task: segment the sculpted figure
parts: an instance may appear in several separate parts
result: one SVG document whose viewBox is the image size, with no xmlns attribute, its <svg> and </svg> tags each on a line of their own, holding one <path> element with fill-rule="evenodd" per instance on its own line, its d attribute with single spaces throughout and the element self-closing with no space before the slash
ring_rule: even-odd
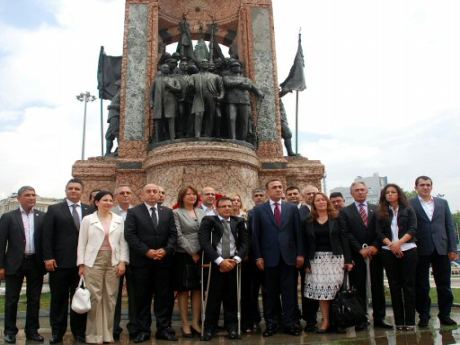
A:
<svg viewBox="0 0 460 345">
<path fill-rule="evenodd" d="M 241 63 L 237 61 L 233 61 L 230 66 L 230 74 L 223 77 L 225 89 L 226 89 L 225 100 L 227 104 L 227 112 L 229 119 L 230 139 L 247 140 L 249 127 L 250 103 L 249 91 L 259 97 L 264 97 L 263 93 L 257 88 L 251 80 L 243 76 L 241 70 Z"/>
<path fill-rule="evenodd" d="M 175 120 L 177 108 L 176 94 L 181 91 L 181 87 L 178 81 L 174 77 L 170 76 L 170 69 L 168 64 L 162 64 L 153 84 L 151 94 L 151 98 L 153 110 L 153 117 L 155 133 L 155 141 L 161 141 L 162 139 L 161 135 L 163 128 L 167 122 L 170 140 L 175 140 Z"/>
<path fill-rule="evenodd" d="M 195 137 L 200 137 L 202 132 L 203 120 L 206 114 L 204 126 L 204 135 L 208 137 L 213 137 L 214 120 L 216 111 L 216 102 L 223 99 L 224 95 L 224 91 L 223 82 L 221 77 L 208 71 L 209 67 L 209 62 L 205 59 L 203 59 L 200 64 L 200 69 L 199 73 L 190 76 L 190 87 L 193 91 L 194 95 L 191 113 L 195 115 Z"/>
<path fill-rule="evenodd" d="M 114 83 L 118 86 L 118 90 L 112 99 L 110 105 L 107 107 L 108 111 L 108 116 L 107 123 L 110 123 L 105 136 L 106 142 L 106 151 L 105 156 L 109 156 L 112 155 L 111 151 L 113 147 L 114 140 L 119 138 L 119 129 L 120 107 L 120 90 L 121 80 L 119 80 Z M 118 147 L 113 154 L 114 156 L 118 156 Z"/>
<path fill-rule="evenodd" d="M 178 109 L 176 131 L 176 137 L 181 138 L 186 137 L 189 123 L 190 111 L 190 103 L 187 102 L 189 76 L 187 73 L 188 65 L 187 61 L 184 59 L 180 62 L 178 70 L 174 77 L 179 83 L 181 88 L 181 92 L 176 95 L 177 99 Z M 193 127 L 193 124 L 190 125 Z"/>
</svg>

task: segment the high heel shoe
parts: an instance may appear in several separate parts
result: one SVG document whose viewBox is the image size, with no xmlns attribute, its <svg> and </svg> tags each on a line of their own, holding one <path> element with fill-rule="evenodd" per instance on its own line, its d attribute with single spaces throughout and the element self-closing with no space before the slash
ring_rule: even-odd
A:
<svg viewBox="0 0 460 345">
<path fill-rule="evenodd" d="M 192 329 L 191 327 L 192 331 L 189 333 L 185 332 L 183 328 L 181 328 L 182 337 L 185 338 L 193 338 L 193 327 Z"/>
<path fill-rule="evenodd" d="M 191 327 L 191 331 L 192 335 L 194 335 L 201 336 L 201 332 L 200 332 L 197 330 L 192 326 Z"/>
</svg>

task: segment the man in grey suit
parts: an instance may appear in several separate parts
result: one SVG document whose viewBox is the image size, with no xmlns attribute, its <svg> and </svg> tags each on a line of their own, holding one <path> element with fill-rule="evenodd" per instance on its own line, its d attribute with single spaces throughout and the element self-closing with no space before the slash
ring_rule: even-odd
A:
<svg viewBox="0 0 460 345">
<path fill-rule="evenodd" d="M 432 179 L 426 176 L 419 176 L 415 181 L 415 189 L 418 195 L 409 201 L 417 216 L 417 240 L 418 260 L 416 276 L 416 309 L 419 314 L 419 327 L 427 327 L 430 316 L 431 301 L 429 295 L 430 286 L 429 281 L 429 268 L 431 264 L 437 290 L 439 311 L 438 315 L 441 325 L 457 325 L 450 315 L 453 299 L 451 288 L 451 266 L 450 262 L 458 258 L 456 243 L 456 234 L 451 213 L 446 200 L 432 196 Z"/>
</svg>

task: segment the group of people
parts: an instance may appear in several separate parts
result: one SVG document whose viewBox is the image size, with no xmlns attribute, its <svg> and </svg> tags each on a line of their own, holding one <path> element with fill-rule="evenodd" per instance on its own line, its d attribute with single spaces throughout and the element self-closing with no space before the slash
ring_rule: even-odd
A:
<svg viewBox="0 0 460 345">
<path fill-rule="evenodd" d="M 453 220 L 446 200 L 431 196 L 432 180 L 424 175 L 415 180 L 416 197 L 408 201 L 400 186 L 390 183 L 382 189 L 378 205 L 367 203 L 367 187 L 363 181 L 354 181 L 349 189 L 355 202 L 347 206 L 339 192 L 328 196 L 310 184 L 301 190 L 294 185 L 285 189 L 281 180 L 273 179 L 251 193 L 255 207 L 246 212 L 239 194 L 218 197 L 214 187 L 204 187 L 200 193 L 191 185 L 179 190 L 176 204 L 171 208 L 164 205 L 165 190 L 151 182 L 142 188 L 140 205 L 133 206 L 134 195 L 129 185 L 118 186 L 114 192 L 102 190 L 91 193 L 92 205 L 82 204 L 83 182 L 73 178 L 66 184 L 64 201 L 49 207 L 46 214 L 35 209 L 36 195 L 33 186 L 23 186 L 18 191 L 19 208 L 0 217 L 0 278 L 6 282 L 4 339 L 6 343 L 15 343 L 18 330 L 16 323 L 18 301 L 24 277 L 27 283 L 27 309 L 25 331 L 27 340 L 43 342 L 43 337 L 38 333 L 40 300 L 44 274 L 49 271 L 51 344 L 61 343 L 67 330 L 69 302 L 82 276 L 91 295 L 91 310 L 85 315 L 70 310 L 70 329 L 76 341 L 96 344 L 111 343 L 119 339 L 122 330 L 120 326 L 121 298 L 125 279 L 128 297 L 128 334 L 136 344 L 151 339 L 152 303 L 156 322 L 155 338 L 172 341 L 178 340 L 170 323 L 176 295 L 181 322 L 181 335 L 188 339 L 200 334 L 202 340 L 211 340 L 216 333 L 222 303 L 224 324 L 230 339 L 238 339 L 241 333 L 257 332 L 261 319 L 259 296 L 262 292 L 264 328 L 263 337 L 270 337 L 280 331 L 293 335 L 301 334 L 301 318 L 305 321 L 305 332 L 343 331 L 333 325 L 330 305 L 342 285 L 345 271 L 349 274 L 351 283 L 357 290 L 362 306 L 366 308 L 366 279 L 370 277 L 374 327 L 393 328 L 386 320 L 383 275 L 385 269 L 389 284 L 396 329 L 409 331 L 415 329 L 415 312 L 419 314 L 418 327 L 427 327 L 430 320 L 429 269 L 432 265 L 438 296 L 439 320 L 442 325 L 457 325 L 450 315 L 453 299 L 450 283 L 450 261 L 458 258 Z M 368 329 L 367 321 L 355 326 L 357 331 Z M 298 284 L 301 279 L 301 307 L 298 302 Z M 318 308 L 321 312 L 321 323 L 317 325 Z M 370 270 L 366 268 L 366 260 L 370 260 Z"/>
</svg>

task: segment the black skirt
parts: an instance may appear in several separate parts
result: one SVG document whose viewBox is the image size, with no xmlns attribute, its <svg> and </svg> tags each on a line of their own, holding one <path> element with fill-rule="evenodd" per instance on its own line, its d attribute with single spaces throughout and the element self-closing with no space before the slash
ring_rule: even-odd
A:
<svg viewBox="0 0 460 345">
<path fill-rule="evenodd" d="M 201 287 L 201 278 L 200 267 L 201 259 L 196 264 L 190 255 L 186 253 L 176 252 L 174 256 L 174 290 L 180 292 L 194 290 L 199 290 Z"/>
</svg>

